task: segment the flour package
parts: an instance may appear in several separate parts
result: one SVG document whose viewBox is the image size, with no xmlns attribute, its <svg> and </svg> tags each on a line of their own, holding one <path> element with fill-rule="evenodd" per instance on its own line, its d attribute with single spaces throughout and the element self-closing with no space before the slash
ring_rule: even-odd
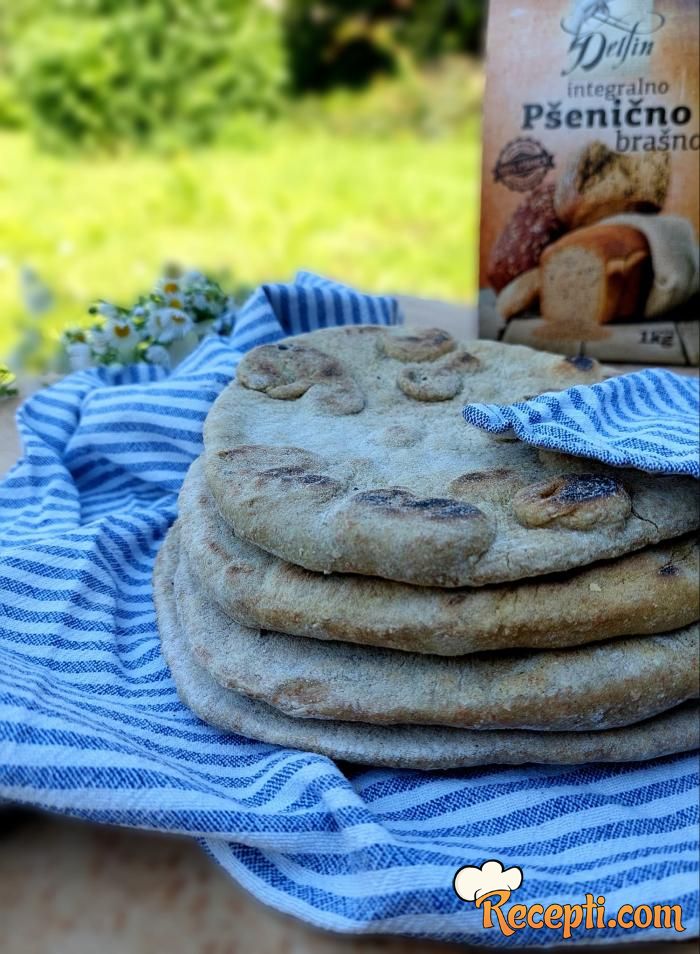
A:
<svg viewBox="0 0 700 954">
<path fill-rule="evenodd" d="M 699 0 L 491 0 L 488 26 L 480 253 L 480 329 L 482 337 L 615 362 L 698 365 L 700 335 L 698 226 L 700 137 L 698 120 Z"/>
</svg>

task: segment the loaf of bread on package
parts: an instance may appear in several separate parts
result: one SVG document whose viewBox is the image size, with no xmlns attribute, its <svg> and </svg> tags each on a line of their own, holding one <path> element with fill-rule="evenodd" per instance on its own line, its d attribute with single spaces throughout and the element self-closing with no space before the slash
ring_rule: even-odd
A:
<svg viewBox="0 0 700 954">
<path fill-rule="evenodd" d="M 670 176 L 670 153 L 660 152 L 632 153 L 619 153 L 611 150 L 600 141 L 593 141 L 574 153 L 567 163 L 556 185 L 553 202 L 555 213 L 568 229 L 597 222 L 612 215 L 625 212 L 658 212 L 663 206 L 668 192 Z"/>
<path fill-rule="evenodd" d="M 496 307 L 501 317 L 506 321 L 518 314 L 536 307 L 539 298 L 540 288 L 540 267 L 535 267 L 523 273 L 514 279 L 500 291 L 496 299 Z"/>
<path fill-rule="evenodd" d="M 541 185 L 532 191 L 516 209 L 491 249 L 487 271 L 488 281 L 498 293 L 521 274 L 537 266 L 543 249 L 565 231 L 554 209 L 554 183 Z"/>
<path fill-rule="evenodd" d="M 614 320 L 642 315 L 652 282 L 652 271 L 649 245 L 642 231 L 625 225 L 599 224 L 570 232 L 548 247 L 542 255 L 540 269 L 540 304 L 542 317 L 551 322 L 566 326 L 573 336 L 584 335 L 591 329 Z"/>
<path fill-rule="evenodd" d="M 657 317 L 682 305 L 700 292 L 700 249 L 694 227 L 688 219 L 675 215 L 623 214 L 607 220 L 601 224 L 630 227 L 640 232 L 645 238 L 649 246 L 653 276 L 653 284 L 644 308 L 644 317 Z"/>
</svg>

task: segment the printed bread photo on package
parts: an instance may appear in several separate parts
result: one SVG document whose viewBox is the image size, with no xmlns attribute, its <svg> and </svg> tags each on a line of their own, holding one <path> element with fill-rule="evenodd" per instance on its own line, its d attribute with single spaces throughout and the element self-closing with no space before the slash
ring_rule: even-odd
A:
<svg viewBox="0 0 700 954">
<path fill-rule="evenodd" d="M 480 271 L 480 335 L 566 354 L 583 354 L 606 361 L 698 365 L 700 262 L 698 243 L 698 13 L 696 0 L 547 0 L 530 6 L 495 0 L 490 5 L 484 121 Z"/>
</svg>

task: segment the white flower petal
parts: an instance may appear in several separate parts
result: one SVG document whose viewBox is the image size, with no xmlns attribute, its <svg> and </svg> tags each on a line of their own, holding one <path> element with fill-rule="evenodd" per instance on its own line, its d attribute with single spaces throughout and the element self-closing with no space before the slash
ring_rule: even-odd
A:
<svg viewBox="0 0 700 954">
<path fill-rule="evenodd" d="M 170 355 L 166 348 L 160 345 L 155 344 L 150 346 L 145 353 L 146 360 L 150 363 L 164 367 L 170 367 L 171 361 Z"/>
<path fill-rule="evenodd" d="M 112 304 L 101 300 L 96 307 L 96 312 L 108 319 L 114 319 L 118 317 L 118 309 Z"/>
</svg>

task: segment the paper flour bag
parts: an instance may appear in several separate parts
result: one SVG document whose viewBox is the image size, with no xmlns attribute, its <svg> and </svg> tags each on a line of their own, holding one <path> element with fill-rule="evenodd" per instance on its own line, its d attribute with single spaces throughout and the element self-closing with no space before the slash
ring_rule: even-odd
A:
<svg viewBox="0 0 700 954">
<path fill-rule="evenodd" d="M 568 354 L 583 354 L 609 361 L 679 364 L 698 364 L 700 274 L 698 244 L 699 164 L 700 136 L 698 120 L 698 0 L 534 0 L 519 3 L 491 0 L 488 26 L 480 253 L 480 335 Z"/>
</svg>

